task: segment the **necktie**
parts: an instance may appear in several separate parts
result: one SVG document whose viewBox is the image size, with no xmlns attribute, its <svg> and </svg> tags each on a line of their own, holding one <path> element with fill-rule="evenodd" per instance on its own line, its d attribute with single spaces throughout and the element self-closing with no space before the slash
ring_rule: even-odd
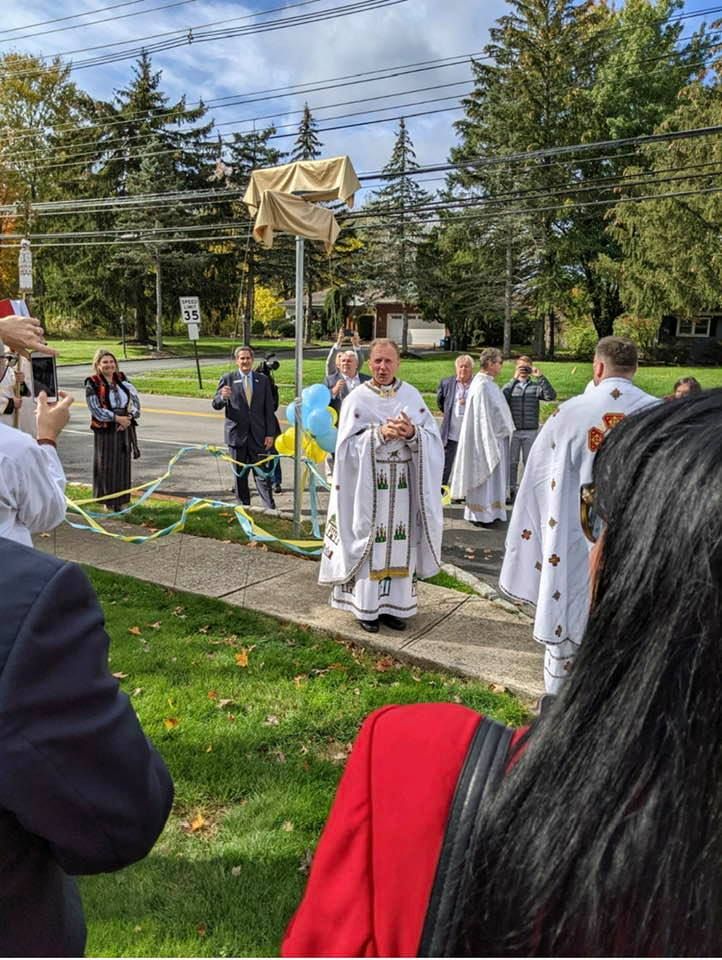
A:
<svg viewBox="0 0 722 960">
<path fill-rule="evenodd" d="M 244 391 L 246 400 L 249 407 L 250 407 L 252 398 L 252 392 L 251 379 L 249 374 L 244 377 Z"/>
</svg>

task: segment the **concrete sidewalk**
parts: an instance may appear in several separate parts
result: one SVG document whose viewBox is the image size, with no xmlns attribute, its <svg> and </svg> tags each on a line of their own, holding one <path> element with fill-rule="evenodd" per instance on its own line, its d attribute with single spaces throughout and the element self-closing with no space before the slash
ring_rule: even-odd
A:
<svg viewBox="0 0 722 960">
<path fill-rule="evenodd" d="M 241 609 L 245 608 L 323 631 L 375 651 L 427 667 L 435 667 L 503 686 L 529 702 L 543 694 L 543 650 L 532 638 L 530 618 L 509 605 L 425 583 L 419 583 L 419 613 L 402 633 L 383 628 L 374 636 L 362 631 L 352 616 L 330 608 L 328 589 L 317 584 L 318 562 L 271 552 L 266 549 L 180 534 L 139 545 L 111 541 L 99 534 L 76 530 L 65 523 L 52 533 L 36 538 L 36 547 L 61 558 L 136 577 L 161 585 L 222 600 Z M 138 535 L 139 527 L 106 520 L 106 528 Z"/>
</svg>

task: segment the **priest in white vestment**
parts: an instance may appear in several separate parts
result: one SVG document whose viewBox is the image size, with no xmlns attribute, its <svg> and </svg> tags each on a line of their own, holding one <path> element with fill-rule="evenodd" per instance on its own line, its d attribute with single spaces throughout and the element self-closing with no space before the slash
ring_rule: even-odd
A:
<svg viewBox="0 0 722 960">
<path fill-rule="evenodd" d="M 561 405 L 544 425 L 533 447 L 512 512 L 500 580 L 501 589 L 511 597 L 535 604 L 534 638 L 545 646 L 545 687 L 548 692 L 556 694 L 570 670 L 585 630 L 590 599 L 589 554 L 593 545 L 582 529 L 580 513 L 580 487 L 591 482 L 593 461 L 606 432 L 626 417 L 659 400 L 632 384 L 637 367 L 637 352 L 633 342 L 617 337 L 607 337 L 598 342 L 594 359 L 594 386 Z"/>
<path fill-rule="evenodd" d="M 373 377 L 352 391 L 341 406 L 334 473 L 318 582 L 332 585 L 331 606 L 351 612 L 367 632 L 377 633 L 380 624 L 401 631 L 417 610 L 416 577 L 430 577 L 439 570 L 443 521 L 440 489 L 445 454 L 437 425 L 416 387 L 395 378 L 401 360 L 397 344 L 389 339 L 378 339 L 371 344 L 368 363 Z"/>
<path fill-rule="evenodd" d="M 489 524 L 497 520 L 506 521 L 506 502 L 509 479 L 509 451 L 510 439 L 515 429 L 508 402 L 495 381 L 503 363 L 501 351 L 493 348 L 485 348 L 480 355 L 481 370 L 474 378 L 468 393 L 465 413 L 450 481 L 451 498 L 467 500 L 463 517 L 475 525 Z"/>
</svg>

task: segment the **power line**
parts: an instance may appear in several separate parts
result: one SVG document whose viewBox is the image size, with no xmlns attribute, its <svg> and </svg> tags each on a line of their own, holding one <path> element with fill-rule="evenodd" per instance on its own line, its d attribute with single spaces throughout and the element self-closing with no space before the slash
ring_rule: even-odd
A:
<svg viewBox="0 0 722 960">
<path fill-rule="evenodd" d="M 250 35 L 327 21 L 400 4 L 408 0 L 357 0 L 344 6 L 322 10 L 314 13 L 297 15 L 248 26 L 229 27 L 228 23 L 242 18 L 214 22 L 226 24 L 222 29 L 212 30 L 205 29 L 215 24 L 203 25 L 140 38 L 57 53 L 43 59 L 68 57 L 78 53 L 89 52 L 100 49 L 108 50 L 113 47 L 126 46 L 130 43 L 142 43 L 131 50 L 122 50 L 71 62 L 71 70 L 80 69 L 137 58 L 144 54 L 151 54 L 190 44 Z M 20 77 L 38 74 L 38 69 L 2 71 L 0 78 Z M 146 42 L 159 36 L 168 36 L 168 40 L 160 40 L 154 43 Z"/>
<path fill-rule="evenodd" d="M 140 16 L 153 12 L 186 5 L 198 0 L 173 0 L 175 1 L 164 5 L 111 17 L 60 27 L 49 30 L 6 38 L 0 37 L 0 43 L 13 43 L 23 39 L 32 39 L 56 33 L 123 19 Z M 145 0 L 129 0 L 131 1 L 110 6 L 47 21 L 39 25 L 55 23 L 131 5 L 135 5 Z M 9 33 L 28 28 L 23 26 L 0 31 L 0 34 Z"/>
</svg>

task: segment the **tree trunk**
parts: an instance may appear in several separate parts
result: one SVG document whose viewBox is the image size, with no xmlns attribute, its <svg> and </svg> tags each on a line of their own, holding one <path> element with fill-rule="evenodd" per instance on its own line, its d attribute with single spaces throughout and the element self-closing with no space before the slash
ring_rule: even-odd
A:
<svg viewBox="0 0 722 960">
<path fill-rule="evenodd" d="M 160 255 L 157 250 L 154 255 L 155 265 L 156 312 L 156 350 L 160 352 L 163 348 L 162 313 L 162 291 L 161 260 Z"/>
<path fill-rule="evenodd" d="M 555 353 L 555 314 L 553 308 L 550 308 L 548 312 L 549 336 L 549 347 L 548 356 L 550 359 L 554 359 Z"/>
<path fill-rule="evenodd" d="M 134 286 L 134 295 L 136 319 L 135 334 L 136 339 L 139 343 L 146 344 L 149 342 L 146 308 L 146 303 L 142 289 L 142 280 L 138 279 Z"/>
</svg>

